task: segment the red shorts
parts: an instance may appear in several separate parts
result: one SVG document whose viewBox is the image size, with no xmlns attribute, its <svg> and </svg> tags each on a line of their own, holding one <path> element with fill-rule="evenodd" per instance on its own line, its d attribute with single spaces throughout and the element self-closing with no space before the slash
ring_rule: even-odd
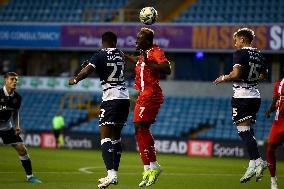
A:
<svg viewBox="0 0 284 189">
<path fill-rule="evenodd" d="M 139 95 L 138 99 L 137 99 L 134 111 L 134 123 L 139 122 L 144 122 L 151 123 L 151 124 L 155 122 L 157 114 L 158 114 L 160 107 L 163 102 L 163 96 L 158 96 L 154 95 L 150 96 L 143 95 Z"/>
<path fill-rule="evenodd" d="M 268 141 L 269 144 L 279 144 L 284 143 L 284 119 L 279 119 L 278 121 L 274 121 L 271 128 Z"/>
</svg>

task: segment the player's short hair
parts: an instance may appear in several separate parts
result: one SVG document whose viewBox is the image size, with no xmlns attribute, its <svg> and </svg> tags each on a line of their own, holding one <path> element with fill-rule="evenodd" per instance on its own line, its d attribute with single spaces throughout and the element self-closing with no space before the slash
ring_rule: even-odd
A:
<svg viewBox="0 0 284 189">
<path fill-rule="evenodd" d="M 16 76 L 17 78 L 18 74 L 15 72 L 8 72 L 4 74 L 4 79 L 5 79 L 11 76 Z"/>
<path fill-rule="evenodd" d="M 145 37 L 151 42 L 153 42 L 154 36 L 154 30 L 153 30 L 149 28 L 144 27 L 142 28 L 141 28 L 140 32 L 144 33 Z"/>
<path fill-rule="evenodd" d="M 102 41 L 106 42 L 110 44 L 114 43 L 117 44 L 117 38 L 116 34 L 112 33 L 114 32 L 109 31 L 104 33 L 103 33 L 102 37 Z"/>
<path fill-rule="evenodd" d="M 234 37 L 243 37 L 248 41 L 246 42 L 251 43 L 253 40 L 255 36 L 255 34 L 253 30 L 248 28 L 242 28 L 238 29 L 234 34 Z"/>
</svg>

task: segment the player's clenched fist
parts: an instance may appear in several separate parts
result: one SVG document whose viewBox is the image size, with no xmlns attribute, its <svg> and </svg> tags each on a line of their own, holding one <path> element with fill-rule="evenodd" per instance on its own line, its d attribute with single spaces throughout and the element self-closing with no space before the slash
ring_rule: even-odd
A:
<svg viewBox="0 0 284 189">
<path fill-rule="evenodd" d="M 70 79 L 68 83 L 69 85 L 73 85 L 77 84 L 77 83 L 76 79 Z"/>
</svg>

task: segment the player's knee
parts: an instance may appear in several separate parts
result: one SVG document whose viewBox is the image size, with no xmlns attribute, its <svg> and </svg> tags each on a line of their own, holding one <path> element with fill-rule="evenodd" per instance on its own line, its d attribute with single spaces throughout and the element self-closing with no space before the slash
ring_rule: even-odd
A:
<svg viewBox="0 0 284 189">
<path fill-rule="evenodd" d="M 27 150 L 25 146 L 23 145 L 17 145 L 16 148 L 17 151 L 20 156 L 23 156 L 27 154 Z"/>
</svg>

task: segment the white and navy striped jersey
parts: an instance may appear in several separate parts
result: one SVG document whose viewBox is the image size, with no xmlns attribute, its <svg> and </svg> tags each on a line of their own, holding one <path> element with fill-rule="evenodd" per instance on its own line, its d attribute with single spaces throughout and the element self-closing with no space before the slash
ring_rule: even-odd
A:
<svg viewBox="0 0 284 189">
<path fill-rule="evenodd" d="M 1 90 L 0 88 L 0 130 L 8 130 L 12 128 L 14 124 L 14 122 L 12 118 L 12 114 L 17 112 L 18 111 L 19 111 L 21 104 L 21 97 L 15 90 L 10 96 L 8 93 L 5 87 L 4 86 Z"/>
<path fill-rule="evenodd" d="M 258 89 L 258 85 L 260 73 L 261 73 L 267 70 L 266 64 L 264 58 L 258 49 L 250 47 L 245 47 L 239 50 L 237 50 L 234 54 L 234 61 L 233 59 L 234 66 L 241 66 L 241 75 L 239 79 L 233 82 L 234 98 L 260 98 L 260 94 Z"/>
<path fill-rule="evenodd" d="M 124 72 L 125 62 L 123 56 L 123 52 L 119 50 L 116 48 L 106 48 L 100 50 L 93 55 L 90 61 L 90 65 L 91 65 L 96 69 L 100 79 L 103 91 L 103 93 L 102 100 L 105 101 L 117 99 L 129 99 L 129 93 L 127 88 L 126 87 L 124 77 Z"/>
</svg>

